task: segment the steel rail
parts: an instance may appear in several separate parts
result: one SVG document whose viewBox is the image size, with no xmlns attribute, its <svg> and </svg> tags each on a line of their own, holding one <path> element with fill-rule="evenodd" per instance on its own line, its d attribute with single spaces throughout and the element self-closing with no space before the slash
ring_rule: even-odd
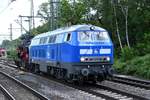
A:
<svg viewBox="0 0 150 100">
<path fill-rule="evenodd" d="M 131 77 L 133 76 L 120 75 L 115 75 L 117 74 L 113 75 L 113 77 L 123 79 L 129 80 L 141 83 L 149 84 L 150 86 L 150 81 L 142 79 Z"/>
<path fill-rule="evenodd" d="M 79 90 L 81 90 L 86 92 L 97 96 L 103 98 L 107 100 L 117 100 L 119 99 L 115 99 L 114 97 L 111 97 L 107 95 L 100 93 L 94 91 L 88 88 L 84 88 L 79 86 L 69 86 Z"/>
<path fill-rule="evenodd" d="M 150 100 L 150 99 L 145 97 L 134 94 L 129 93 L 125 91 L 120 90 L 116 88 L 109 87 L 105 85 L 103 85 L 99 83 L 98 83 L 95 85 L 97 88 L 104 89 L 115 92 L 119 94 L 124 94 L 122 95 L 128 96 L 133 98 L 133 100 Z"/>
<path fill-rule="evenodd" d="M 7 74 L 1 71 L 0 70 L 0 74 L 2 74 L 12 80 L 19 84 L 21 86 L 28 90 L 36 96 L 42 100 L 51 100 L 45 96 L 37 91 L 33 89 L 27 85 L 22 82 Z"/>
<path fill-rule="evenodd" d="M 126 84 L 129 85 L 136 87 L 144 88 L 145 89 L 150 89 L 150 86 L 144 84 L 131 81 L 121 79 L 117 79 L 115 78 L 110 81 Z"/>
<path fill-rule="evenodd" d="M 150 81 L 139 79 L 126 76 L 121 76 L 123 75 L 119 76 L 121 75 L 114 75 L 111 81 L 117 82 L 125 84 L 134 86 L 147 89 L 150 89 Z"/>
<path fill-rule="evenodd" d="M 4 94 L 9 100 L 17 100 L 3 87 L 0 83 L 0 88 L 1 90 Z"/>
</svg>

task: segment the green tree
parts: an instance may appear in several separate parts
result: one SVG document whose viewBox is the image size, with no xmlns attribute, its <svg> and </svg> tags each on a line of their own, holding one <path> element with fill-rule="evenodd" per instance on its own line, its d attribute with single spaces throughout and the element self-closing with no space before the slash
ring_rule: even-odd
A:
<svg viewBox="0 0 150 100">
<path fill-rule="evenodd" d="M 125 20 L 125 26 L 126 40 L 127 44 L 130 49 L 129 37 L 128 34 L 128 9 L 129 7 L 128 4 L 129 6 L 128 2 L 129 4 L 128 0 L 120 0 L 119 5 L 121 8 L 121 10 L 124 16 Z"/>
<path fill-rule="evenodd" d="M 3 40 L 2 43 L 1 47 L 6 48 L 7 48 L 8 44 L 9 46 L 10 41 L 8 40 Z"/>
<path fill-rule="evenodd" d="M 41 15 L 41 18 L 45 21 L 43 22 L 48 22 L 50 17 L 49 4 L 48 2 L 44 2 L 46 3 L 42 3 L 39 7 L 38 13 L 37 13 L 40 17 Z"/>
<path fill-rule="evenodd" d="M 78 24 L 83 22 L 83 18 L 86 12 L 86 8 L 83 2 L 79 0 L 78 2 L 71 2 L 71 3 L 67 0 L 63 0 L 61 1 L 61 5 L 60 9 L 61 7 L 60 12 L 61 12 L 60 19 L 60 24 L 63 26 L 67 24 L 70 25 Z"/>
</svg>

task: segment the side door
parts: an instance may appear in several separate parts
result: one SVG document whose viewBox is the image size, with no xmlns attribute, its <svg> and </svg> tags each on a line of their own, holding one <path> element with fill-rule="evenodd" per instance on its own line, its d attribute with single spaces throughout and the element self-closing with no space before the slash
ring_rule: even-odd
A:
<svg viewBox="0 0 150 100">
<path fill-rule="evenodd" d="M 64 34 L 59 34 L 57 35 L 56 36 L 56 42 L 55 40 L 56 46 L 56 58 L 57 62 L 61 63 L 60 62 L 62 61 L 62 46 L 63 42 Z"/>
<path fill-rule="evenodd" d="M 50 54 L 50 60 L 54 62 L 55 61 L 57 60 L 57 44 L 55 43 L 56 39 L 56 35 L 52 35 L 50 41 L 49 40 L 50 46 L 49 50 Z"/>
</svg>

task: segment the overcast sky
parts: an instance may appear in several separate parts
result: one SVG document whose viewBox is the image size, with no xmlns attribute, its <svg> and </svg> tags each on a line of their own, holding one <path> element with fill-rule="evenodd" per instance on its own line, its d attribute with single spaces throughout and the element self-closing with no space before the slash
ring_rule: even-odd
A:
<svg viewBox="0 0 150 100">
<path fill-rule="evenodd" d="M 11 23 L 12 25 L 12 27 L 15 28 L 20 28 L 20 26 L 13 20 L 19 19 L 18 15 L 19 16 L 20 15 L 29 16 L 30 14 L 30 0 L 17 0 L 12 3 L 8 6 L 8 4 L 9 4 L 11 0 L 1 0 L 0 6 L 0 42 L 1 44 L 2 40 L 6 39 L 10 39 L 10 37 L 6 36 L 1 36 L 3 34 L 8 35 L 10 34 L 10 30 L 8 29 L 10 26 Z M 34 2 L 34 6 L 35 16 L 36 14 L 40 4 L 44 2 L 46 2 L 49 0 L 33 0 Z M 13 29 L 13 39 L 14 39 L 18 38 L 21 34 L 20 29 Z M 23 22 L 23 26 L 27 29 L 28 29 L 28 23 L 24 21 Z M 36 20 L 35 22 L 36 26 L 38 24 L 39 26 L 39 20 Z"/>
</svg>

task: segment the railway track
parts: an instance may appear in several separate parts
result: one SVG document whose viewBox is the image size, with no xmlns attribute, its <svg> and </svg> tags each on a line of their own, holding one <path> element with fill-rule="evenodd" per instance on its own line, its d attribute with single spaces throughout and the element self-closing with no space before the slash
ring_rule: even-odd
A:
<svg viewBox="0 0 150 100">
<path fill-rule="evenodd" d="M 46 76 L 43 74 L 42 76 L 48 79 L 50 79 L 63 84 L 76 89 L 80 90 L 84 92 L 88 92 L 89 93 L 97 96 L 104 99 L 99 99 L 101 100 L 117 100 L 119 99 L 114 99 L 114 98 L 107 95 L 102 94 L 98 93 L 97 93 L 94 91 L 86 89 L 83 89 L 83 87 L 79 87 L 75 85 L 70 84 L 63 81 L 58 80 L 54 78 L 47 76 Z M 15 68 L 17 67 L 12 64 L 4 63 L 2 63 L 8 66 L 10 66 Z M 87 95 L 88 95 L 88 94 L 87 93 Z"/>
<path fill-rule="evenodd" d="M 109 87 L 105 85 L 103 85 L 99 83 L 94 86 L 99 89 L 104 89 L 109 91 L 113 93 L 117 93 L 116 96 L 118 100 L 122 99 L 122 96 L 125 96 L 126 98 L 123 98 L 124 100 L 150 100 L 149 98 L 143 96 L 140 96 L 135 94 L 129 93 L 128 92 L 119 89 L 119 88 Z M 121 96 L 119 96 L 120 94 Z M 114 96 L 115 97 L 115 96 Z M 120 97 L 121 97 L 121 98 Z M 119 99 L 118 98 L 119 98 Z"/>
<path fill-rule="evenodd" d="M 139 79 L 128 76 L 122 75 L 114 75 L 112 80 L 110 81 L 112 81 L 125 84 L 130 85 L 141 88 L 148 89 L 146 90 L 150 89 L 150 81 Z"/>
<path fill-rule="evenodd" d="M 80 90 L 85 91 L 94 95 L 104 98 L 106 100 L 141 100 L 139 99 L 135 99 L 130 96 L 128 96 L 122 93 L 119 93 L 107 87 L 108 88 L 99 85 L 95 85 L 93 86 L 92 84 L 92 86 L 88 84 L 89 85 L 87 85 L 83 87 L 76 86 L 74 87 L 75 86 L 71 86 Z"/>
<path fill-rule="evenodd" d="M 26 85 L 20 81 L 12 77 L 5 73 L 0 71 L 0 81 L 1 79 L 0 84 L 1 84 L 0 87 L 5 96 L 9 99 L 7 100 L 49 100 L 48 98 L 38 92 L 34 90 L 30 87 Z"/>
<path fill-rule="evenodd" d="M 81 86 L 69 84 L 64 82 L 64 83 L 61 82 L 61 83 L 79 90 L 85 91 L 85 92 L 98 96 L 96 97 L 101 97 L 105 99 L 103 100 L 150 100 L 149 98 L 142 96 L 137 95 L 135 94 L 129 93 L 125 91 L 115 88 L 106 86 L 107 85 L 102 85 L 101 83 L 93 84 L 87 83 L 83 85 L 85 86 Z M 60 81 L 53 79 L 55 81 L 60 82 Z"/>
<path fill-rule="evenodd" d="M 4 99 L 8 100 L 6 99 L 11 100 L 15 100 L 15 98 L 8 92 L 10 91 L 7 91 L 0 83 L 0 89 L 3 94 L 3 99 L 6 100 Z"/>
<path fill-rule="evenodd" d="M 66 83 L 66 82 L 59 81 L 55 79 L 52 79 L 52 80 L 63 83 L 64 84 L 71 87 L 75 88 L 79 90 L 85 91 L 85 92 L 98 96 L 96 97 L 101 97 L 105 99 L 103 100 L 150 100 L 149 98 L 142 96 L 141 96 L 134 94 L 130 93 L 114 88 L 109 87 L 101 84 L 99 83 L 94 85 L 92 84 L 89 85 L 89 84 L 82 87 Z M 139 79 L 139 81 L 134 82 L 131 84 L 127 84 L 130 85 L 131 85 L 141 87 L 141 83 L 142 85 L 146 83 L 142 83 Z M 120 83 L 124 83 L 125 85 L 125 82 L 122 82 L 120 77 L 117 77 L 117 75 L 115 76 L 114 77 L 112 81 Z M 15 68 L 17 67 L 12 64 L 9 64 L 7 63 L 8 66 L 15 67 Z M 116 81 L 117 79 L 119 80 L 120 78 L 120 81 Z M 137 83 L 139 84 L 140 82 L 140 85 L 137 85 Z M 148 82 L 145 84 L 148 85 Z M 126 85 L 128 82 L 130 81 L 126 82 Z M 129 78 L 125 79 L 128 80 L 128 79 Z M 143 82 L 145 82 L 144 79 Z M 134 84 L 135 82 L 135 85 Z"/>
<path fill-rule="evenodd" d="M 111 87 L 105 86 L 107 85 L 102 85 L 101 83 L 95 84 L 93 84 L 87 83 L 82 86 L 80 86 L 72 84 L 67 83 L 63 81 L 58 80 L 54 78 L 47 76 L 43 76 L 47 78 L 55 81 L 66 85 L 79 90 L 84 91 L 93 95 L 97 95 L 95 96 L 100 97 L 104 99 L 105 100 L 150 100 L 149 98 L 141 96 L 134 94 L 133 94 L 123 91 L 122 90 Z"/>
</svg>

